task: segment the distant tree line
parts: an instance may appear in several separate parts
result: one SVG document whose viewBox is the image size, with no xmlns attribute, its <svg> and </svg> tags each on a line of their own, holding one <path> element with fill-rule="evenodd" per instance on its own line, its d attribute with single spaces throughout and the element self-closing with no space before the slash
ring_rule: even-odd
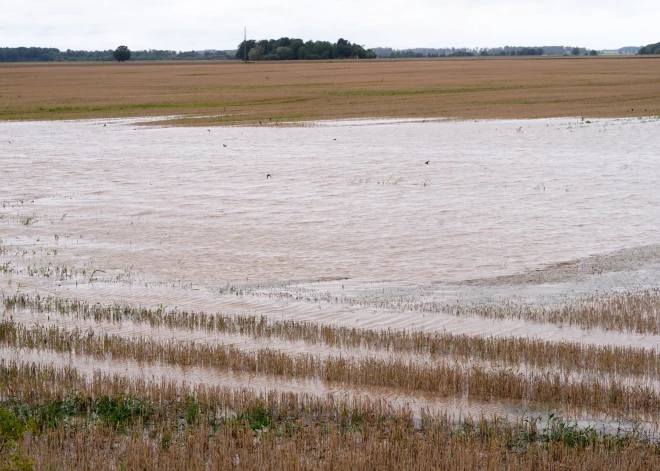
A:
<svg viewBox="0 0 660 471">
<path fill-rule="evenodd" d="M 598 55 L 597 51 L 587 49 L 578 47 L 556 46 L 530 47 L 512 46 L 504 46 L 506 47 L 488 48 L 418 48 L 398 50 L 390 48 L 381 48 L 377 47 L 372 49 L 380 58 L 412 58 L 435 57 L 459 57 L 482 56 L 530 56 L 553 55 Z"/>
<path fill-rule="evenodd" d="M 623 47 L 616 50 L 617 53 L 622 54 L 634 54 L 639 52 L 639 47 L 633 46 L 626 46 L 628 47 Z"/>
<path fill-rule="evenodd" d="M 328 41 L 314 41 L 310 40 L 305 42 L 302 39 L 283 37 L 279 39 L 249 40 L 241 42 L 236 53 L 236 59 L 243 60 L 247 52 L 247 57 L 250 61 L 269 60 L 309 60 L 332 59 L 374 59 L 377 55 L 371 50 L 366 50 L 361 46 L 340 38 L 335 44 Z"/>
<path fill-rule="evenodd" d="M 34 62 L 38 61 L 42 62 L 49 61 L 54 61 L 58 59 L 60 53 L 60 49 L 50 48 L 24 47 L 9 48 L 0 48 L 0 62 Z"/>
<path fill-rule="evenodd" d="M 22 47 L 14 48 L 0 48 L 0 62 L 53 62 L 76 61 L 115 61 L 114 50 L 95 51 L 71 50 L 61 51 L 55 48 Z M 209 50 L 201 51 L 183 51 L 179 52 L 168 50 L 145 50 L 141 51 L 131 51 L 130 59 L 139 61 L 158 60 L 226 60 L 234 58 L 234 51 L 226 51 Z"/>
<path fill-rule="evenodd" d="M 660 42 L 657 43 L 648 45 L 643 47 L 639 50 L 639 54 L 645 55 L 652 54 L 660 54 Z"/>
</svg>

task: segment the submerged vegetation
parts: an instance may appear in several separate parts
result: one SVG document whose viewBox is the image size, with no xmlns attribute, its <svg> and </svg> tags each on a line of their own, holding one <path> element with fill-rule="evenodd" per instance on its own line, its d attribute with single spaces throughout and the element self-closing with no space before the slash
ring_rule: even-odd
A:
<svg viewBox="0 0 660 471">
<path fill-rule="evenodd" d="M 264 467 L 277 456 L 282 469 L 320 469 L 359 464 L 365 469 L 382 469 L 393 463 L 405 469 L 525 469 L 532 465 L 543 469 L 615 466 L 623 470 L 660 464 L 655 412 L 660 406 L 660 353 L 654 349 L 548 341 L 532 338 L 356 328 L 235 313 L 205 313 L 113 303 L 104 304 L 18 293 L 1 299 L 0 348 L 4 353 L 0 369 L 0 461 L 9 469 L 80 468 L 98 469 L 139 464 L 146 468 L 180 462 L 180 470 L 207 467 Z M 572 316 L 590 318 L 596 312 L 627 312 L 651 318 L 660 302 L 654 290 L 642 293 L 629 293 L 591 302 L 589 309 L 577 309 Z M 445 409 L 455 399 L 486 404 L 516 404 L 520 411 L 509 416 L 479 414 L 455 416 Z M 263 378 L 273 388 L 242 389 L 247 378 Z M 226 296 L 249 296 L 249 289 L 228 286 Z M 196 370 L 206 379 L 189 383 L 181 372 Z M 517 318 L 517 309 L 502 310 L 497 316 Z M 55 266 L 64 281 L 76 275 Z M 571 417 L 593 417 L 595 422 L 578 422 Z M 92 442 L 95 453 L 68 451 L 87 449 Z M 18 248 L 3 248 L 5 256 Z M 10 263 L 5 271 L 16 274 Z"/>
<path fill-rule="evenodd" d="M 173 144 L 163 153 L 165 129 L 154 131 L 162 145 L 142 154 L 137 168 L 130 149 L 146 149 L 145 133 L 111 122 L 86 123 L 94 149 L 79 151 L 91 160 L 71 158 L 70 143 L 46 159 L 42 150 L 54 146 L 48 124 L 39 126 L 39 136 L 7 123 L 9 190 L 0 212 L 0 469 L 283 469 L 528 470 L 655 469 L 660 467 L 660 320 L 660 294 L 652 279 L 659 276 L 660 244 L 567 261 L 522 274 L 506 268 L 505 243 L 478 252 L 492 225 L 468 215 L 476 201 L 497 202 L 497 191 L 508 198 L 498 208 L 533 198 L 543 219 L 552 190 L 546 166 L 524 178 L 519 197 L 507 188 L 508 180 L 519 182 L 509 158 L 501 160 L 502 178 L 483 178 L 495 162 L 471 175 L 461 166 L 460 176 L 470 184 L 454 188 L 434 176 L 434 185 L 425 189 L 431 168 L 452 174 L 440 157 L 405 149 L 395 134 L 396 151 L 369 162 L 352 147 L 361 127 L 329 128 L 320 145 L 332 158 L 325 162 L 306 146 L 301 157 L 263 159 L 279 141 L 269 139 L 264 152 L 240 148 L 255 129 L 176 129 L 199 148 L 191 154 Z M 654 153 L 635 159 L 616 152 L 593 159 L 622 179 L 582 188 L 580 202 L 598 192 L 592 207 L 609 214 L 612 195 L 624 195 L 627 204 L 647 200 L 655 181 L 651 172 L 635 171 L 636 190 L 625 185 L 628 165 L 652 168 Z M 421 87 L 327 90 L 327 97 L 414 99 L 499 91 L 506 83 L 442 86 L 430 84 Z M 228 90 L 245 104 L 304 99 L 284 94 L 269 100 L 258 92 L 287 89 L 272 74 L 279 65 L 269 64 L 266 79 L 273 84 L 214 85 L 211 78 L 194 86 Z M 572 118 L 551 134 L 605 132 L 614 123 Z M 426 220 L 451 208 L 462 232 L 448 236 Z M 430 283 L 430 274 L 453 269 L 476 274 L 471 281 Z M 542 135 L 542 128 L 508 124 L 506 140 Z M 533 232 L 534 238 L 548 243 L 517 254 L 523 267 L 555 241 Z M 604 227 L 603 233 L 584 231 L 589 243 L 630 236 Z M 638 136 L 650 136 L 645 120 L 620 122 Z M 359 238 L 326 243 L 355 222 Z M 655 213 L 651 212 L 622 220 L 653 228 Z M 455 240 L 461 250 L 435 251 L 434 240 Z M 243 169 L 246 155 L 257 156 L 264 173 Z M 401 155 L 409 153 L 414 175 L 382 168 L 408 165 Z M 333 181 L 328 174 L 355 160 L 361 169 L 345 171 Z M 453 206 L 473 189 L 483 190 L 484 198 Z M 580 186 L 556 187 L 553 198 L 573 195 Z M 328 210 L 333 227 L 306 216 Z M 132 135 L 127 145 L 116 145 L 116 129 Z M 469 229 L 480 236 L 473 245 L 462 244 Z M 324 85 L 315 82 L 299 89 L 305 95 Z M 397 213 L 392 202 L 415 197 Z M 260 65 L 228 65 L 214 67 L 260 69 Z M 527 221 L 535 211 L 515 209 Z M 346 200 L 325 198 L 346 191 Z M 115 144 L 114 153 L 106 152 L 103 142 Z M 388 209 L 369 216 L 364 208 Z M 350 216 L 349 224 L 335 217 L 340 213 Z M 349 69 L 360 64 L 347 61 L 339 64 Z M 309 203 L 298 196 L 306 192 L 313 196 Z M 271 137 L 281 135 L 273 128 L 264 131 Z M 484 213 L 490 204 L 475 204 Z M 238 175 L 247 179 L 228 185 Z"/>
<path fill-rule="evenodd" d="M 121 335 L 97 334 L 91 329 L 84 331 L 38 326 L 31 328 L 5 320 L 0 325 L 0 344 L 13 350 L 32 349 L 87 356 L 94 358 L 176 366 L 199 367 L 218 372 L 236 372 L 316 380 L 350 386 L 383 387 L 403 391 L 416 391 L 437 393 L 442 397 L 455 395 L 490 401 L 503 399 L 527 402 L 531 405 L 543 403 L 556 407 L 560 405 L 631 413 L 644 417 L 660 407 L 660 395 L 651 384 L 629 380 L 630 386 L 607 377 L 573 377 L 555 372 L 530 370 L 525 374 L 510 367 L 500 368 L 464 362 L 421 362 L 399 359 L 384 360 L 367 357 L 333 356 L 325 357 L 303 353 L 291 354 L 268 348 L 247 351 L 231 346 L 206 344 L 186 341 L 163 341 L 140 337 L 133 339 Z"/>
<path fill-rule="evenodd" d="M 200 386 L 192 387 L 170 382 L 151 383 L 138 379 L 128 380 L 117 376 L 96 374 L 91 383 L 71 368 L 1 362 L 0 367 L 0 432 L 3 445 L 0 456 L 3 465 L 12 469 L 58 469 L 83 467 L 87 469 L 173 467 L 177 469 L 349 469 L 359 463 L 362 469 L 521 469 L 589 468 L 650 469 L 660 466 L 660 454 L 656 445 L 644 435 L 636 432 L 600 433 L 589 427 L 585 428 L 554 414 L 510 420 L 485 416 L 454 419 L 442 413 L 424 412 L 419 421 L 414 421 L 409 409 L 366 398 L 343 399 L 298 393 L 256 393 L 246 390 Z"/>
<path fill-rule="evenodd" d="M 552 342 L 541 339 L 514 336 L 503 337 L 408 330 L 380 330 L 362 329 L 292 320 L 272 320 L 263 316 L 180 311 L 161 307 L 154 309 L 135 307 L 118 303 L 104 305 L 51 297 L 16 295 L 3 298 L 5 311 L 19 316 L 23 312 L 53 313 L 53 320 L 92 321 L 109 325 L 145 325 L 158 330 L 182 331 L 206 333 L 210 339 L 214 333 L 241 336 L 267 341 L 300 342 L 311 345 L 323 345 L 333 349 L 378 351 L 421 356 L 436 359 L 444 357 L 461 358 L 486 362 L 500 362 L 542 369 L 557 369 L 564 373 L 593 371 L 603 374 L 615 374 L 623 371 L 627 374 L 660 379 L 660 351 L 624 346 L 582 344 L 570 342 Z M 658 297 L 647 297 L 647 309 L 660 305 Z"/>
<path fill-rule="evenodd" d="M 124 303 L 91 303 L 78 300 L 16 293 L 2 298 L 0 330 L 0 466 L 10 469 L 85 469 L 173 467 L 177 469 L 223 468 L 328 469 L 360 467 L 366 470 L 387 469 L 543 469 L 654 468 L 660 465 L 656 412 L 660 406 L 660 353 L 654 349 L 548 341 L 533 338 L 357 328 L 236 313 L 209 313 L 135 306 Z M 656 290 L 593 300 L 571 311 L 578 326 L 599 315 L 623 326 L 628 318 L 654 318 L 660 303 Z M 106 276 L 58 266 L 21 268 L 7 261 L 2 274 L 68 281 Z M 495 413 L 451 414 L 446 406 L 456 400 L 513 407 L 511 417 Z M 265 296 L 264 289 L 226 286 L 219 296 Z M 2 256 L 25 256 L 18 247 L 0 246 Z M 498 318 L 518 318 L 519 309 L 497 310 Z M 203 380 L 188 381 L 185 371 L 198 370 Z M 253 390 L 246 379 L 262 381 Z M 318 303 L 321 298 L 303 298 L 298 301 Z"/>
</svg>

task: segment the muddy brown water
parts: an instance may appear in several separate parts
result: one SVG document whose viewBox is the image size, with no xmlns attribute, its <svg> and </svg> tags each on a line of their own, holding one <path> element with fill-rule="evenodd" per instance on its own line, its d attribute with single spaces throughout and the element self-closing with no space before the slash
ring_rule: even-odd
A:
<svg viewBox="0 0 660 471">
<path fill-rule="evenodd" d="M 18 237 L 53 241 L 56 233 L 76 261 L 93 259 L 99 267 L 134 268 L 162 280 L 184 280 L 193 284 L 220 285 L 224 283 L 319 279 L 337 277 L 374 281 L 389 280 L 422 283 L 459 280 L 517 273 L 550 263 L 658 241 L 660 197 L 656 189 L 660 170 L 656 158 L 660 151 L 657 120 L 605 120 L 555 119 L 530 121 L 361 123 L 357 122 L 280 129 L 239 127 L 203 129 L 189 128 L 134 127 L 126 122 L 80 122 L 0 123 L 0 150 L 2 161 L 2 239 L 10 244 Z"/>
<path fill-rule="evenodd" d="M 514 402 L 494 401 L 487 402 L 460 397 L 443 397 L 428 393 L 394 390 L 377 387 L 357 387 L 320 381 L 255 375 L 237 372 L 219 372 L 211 368 L 165 366 L 158 364 L 107 360 L 84 356 L 23 349 L 17 350 L 0 347 L 0 357 L 3 362 L 29 363 L 47 366 L 69 366 L 91 379 L 96 372 L 142 379 L 155 382 L 172 381 L 193 386 L 198 384 L 251 390 L 257 393 L 266 393 L 270 391 L 300 393 L 347 398 L 356 397 L 366 397 L 385 400 L 393 407 L 411 410 L 414 423 L 420 426 L 422 413 L 445 414 L 456 420 L 468 417 L 504 417 L 512 419 L 524 417 L 538 417 L 546 420 L 550 412 L 558 412 L 572 417 L 579 426 L 590 426 L 602 431 L 613 434 L 635 430 L 653 438 L 660 437 L 656 418 L 638 419 L 612 417 L 607 414 L 584 410 L 562 410 L 555 408 L 549 411 L 542 405 L 529 404 L 518 401 Z"/>
<path fill-rule="evenodd" d="M 247 352 L 255 352 L 265 349 L 282 352 L 294 356 L 299 354 L 312 355 L 323 358 L 337 358 L 363 360 L 368 358 L 385 361 L 401 361 L 406 364 L 431 365 L 459 365 L 466 368 L 477 367 L 486 371 L 515 370 L 518 374 L 531 375 L 561 375 L 567 383 L 577 381 L 599 381 L 605 383 L 616 381 L 635 387 L 646 387 L 660 392 L 660 381 L 657 376 L 639 375 L 627 375 L 625 370 L 610 374 L 572 370 L 567 371 L 553 366 L 540 368 L 526 364 L 512 364 L 502 361 L 486 361 L 449 355 L 434 355 L 391 351 L 390 349 L 335 347 L 322 342 L 310 343 L 302 341 L 292 341 L 276 337 L 265 338 L 219 332 L 208 332 L 204 330 L 170 328 L 165 326 L 153 327 L 149 325 L 127 321 L 121 322 L 98 321 L 51 313 L 42 312 L 38 313 L 30 310 L 15 310 L 10 313 L 12 321 L 30 327 L 57 328 L 65 332 L 102 335 L 109 334 L 139 341 L 145 339 L 164 342 L 174 342 L 184 344 L 207 344 L 221 346 L 229 346 Z"/>
<path fill-rule="evenodd" d="M 377 329 L 400 328 L 499 336 L 518 335 L 551 340 L 658 348 L 660 336 L 590 330 L 507 319 L 500 321 L 406 310 L 407 300 L 503 301 L 516 296 L 595 294 L 605 285 L 612 290 L 660 284 L 660 262 L 638 269 L 623 266 L 602 274 L 597 263 L 589 264 L 589 277 L 562 283 L 560 276 L 469 286 L 462 281 L 519 275 L 554 263 L 659 243 L 660 212 L 658 119 L 585 120 L 568 118 L 530 121 L 430 122 L 345 121 L 286 128 L 187 128 L 139 127 L 123 120 L 31 123 L 0 123 L 0 201 L 0 295 L 30 292 L 92 301 L 245 314 Z M 128 374 L 221 384 L 326 393 L 333 387 L 320 383 L 294 384 L 287 380 L 236 375 L 214 377 L 207 371 L 183 371 L 168 367 L 102 362 L 47 353 L 2 351 L 2 358 L 70 364 L 81 370 L 98 369 Z M 518 414 L 520 405 L 432 399 L 404 401 L 458 413 Z M 92 328 L 122 333 L 121 326 L 65 323 L 66 328 Z M 201 340 L 200 333 L 162 331 L 154 336 Z M 76 272 L 73 277 L 60 279 L 46 272 L 56 266 Z M 269 346 L 296 353 L 309 346 L 294 343 Z M 247 340 L 216 335 L 206 341 L 241 344 Z M 392 301 L 385 307 L 349 302 L 356 299 Z M 154 335 L 147 328 L 123 328 L 127 335 Z M 19 321 L 44 323 L 43 315 L 32 313 Z M 248 341 L 246 349 L 261 347 L 260 342 Z M 398 396 L 378 391 L 398 404 Z M 318 354 L 337 353 L 319 348 Z"/>
<path fill-rule="evenodd" d="M 22 284 L 18 292 L 39 293 L 90 302 L 116 302 L 133 306 L 146 306 L 152 308 L 179 309 L 238 315 L 263 316 L 274 321 L 289 320 L 365 329 L 385 329 L 432 332 L 500 337 L 517 336 L 555 342 L 571 341 L 587 345 L 606 345 L 652 349 L 660 348 L 660 335 L 629 332 L 606 331 L 596 328 L 587 330 L 576 326 L 534 323 L 520 319 L 493 319 L 467 316 L 463 317 L 443 312 L 427 313 L 345 305 L 340 303 L 319 303 L 263 298 L 247 295 L 241 296 L 219 295 L 204 287 L 191 291 L 169 286 L 144 287 L 140 285 L 102 282 L 56 286 L 48 280 L 25 278 L 18 282 L 14 280 L 13 285 Z M 27 322 L 37 319 L 43 320 L 44 314 L 30 312 L 22 318 Z M 212 337 L 204 332 L 190 333 L 190 339 L 199 340 Z"/>
</svg>

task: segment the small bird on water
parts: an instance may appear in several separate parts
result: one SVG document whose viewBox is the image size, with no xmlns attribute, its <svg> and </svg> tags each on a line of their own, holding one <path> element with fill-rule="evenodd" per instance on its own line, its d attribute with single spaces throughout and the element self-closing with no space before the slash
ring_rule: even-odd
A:
<svg viewBox="0 0 660 471">
<path fill-rule="evenodd" d="M 267 174 L 267 179 L 270 178 L 272 178 L 272 175 L 271 174 Z"/>
<path fill-rule="evenodd" d="M 425 163 L 427 166 L 430 162 L 430 159 L 429 161 L 426 161 Z"/>
<path fill-rule="evenodd" d="M 226 144 L 222 144 L 224 145 L 222 146 L 226 148 L 228 146 Z"/>
<path fill-rule="evenodd" d="M 208 128 L 208 132 L 211 132 L 210 128 L 209 130 Z"/>
</svg>

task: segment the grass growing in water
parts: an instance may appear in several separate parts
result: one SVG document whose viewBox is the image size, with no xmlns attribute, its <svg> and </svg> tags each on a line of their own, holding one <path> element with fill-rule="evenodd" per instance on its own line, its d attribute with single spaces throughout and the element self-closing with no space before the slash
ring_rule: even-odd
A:
<svg viewBox="0 0 660 471">
<path fill-rule="evenodd" d="M 2 362 L 0 366 L 0 433 L 8 446 L 0 452 L 2 466 L 21 464 L 26 469 L 97 469 L 120 468 L 229 469 L 238 467 L 252 469 L 349 469 L 357 463 L 364 470 L 397 469 L 513 469 L 603 469 L 614 463 L 618 469 L 653 469 L 660 465 L 660 454 L 655 443 L 642 435 L 628 434 L 608 435 L 588 428 L 582 429 L 560 417 L 530 417 L 516 421 L 482 417 L 453 420 L 442 414 L 426 414 L 416 426 L 405 408 L 392 408 L 381 402 L 365 398 L 346 400 L 333 397 L 321 398 L 305 394 L 281 394 L 199 386 L 195 388 L 168 382 L 156 384 L 97 373 L 91 381 L 68 368 Z M 58 422 L 43 420 L 43 410 L 57 410 Z M 195 421 L 184 420 L 194 402 L 196 412 Z M 10 389 L 23 391 L 17 398 Z"/>
<path fill-rule="evenodd" d="M 54 313 L 75 319 L 122 324 L 126 322 L 148 325 L 153 328 L 162 328 L 221 333 L 246 336 L 256 339 L 278 339 L 291 342 L 303 341 L 311 345 L 320 344 L 338 348 L 365 349 L 437 357 L 447 356 L 464 359 L 474 359 L 487 362 L 502 362 L 512 365 L 525 365 L 538 369 L 557 368 L 563 373 L 591 371 L 603 374 L 614 374 L 624 372 L 629 375 L 645 376 L 652 379 L 660 377 L 660 353 L 655 350 L 630 347 L 586 345 L 569 342 L 548 342 L 540 339 L 516 337 L 487 337 L 436 332 L 430 333 L 426 332 L 399 330 L 369 330 L 288 320 L 284 321 L 270 320 L 262 316 L 236 315 L 218 313 L 212 314 L 174 310 L 138 308 L 120 304 L 92 304 L 79 301 L 49 297 L 44 298 L 24 295 L 17 295 L 2 299 L 7 312 L 23 309 Z"/>
<path fill-rule="evenodd" d="M 562 405 L 638 415 L 650 413 L 660 407 L 660 393 L 651 385 L 643 383 L 627 384 L 605 378 L 569 378 L 559 374 L 532 372 L 526 375 L 509 368 L 492 368 L 460 362 L 420 363 L 398 359 L 384 360 L 369 358 L 322 357 L 308 354 L 293 355 L 265 348 L 250 353 L 231 346 L 200 344 L 189 342 L 158 341 L 148 338 L 129 339 L 118 335 L 96 334 L 90 330 L 83 332 L 43 326 L 28 327 L 4 320 L 0 325 L 0 343 L 12 349 L 43 349 L 63 353 L 72 353 L 104 359 L 143 362 L 176 366 L 190 366 L 208 368 L 222 372 L 230 371 L 291 378 L 305 378 L 345 385 L 386 387 L 404 391 L 422 391 L 435 393 L 441 396 L 457 396 L 485 400 L 512 400 L 553 405 Z"/>
</svg>

